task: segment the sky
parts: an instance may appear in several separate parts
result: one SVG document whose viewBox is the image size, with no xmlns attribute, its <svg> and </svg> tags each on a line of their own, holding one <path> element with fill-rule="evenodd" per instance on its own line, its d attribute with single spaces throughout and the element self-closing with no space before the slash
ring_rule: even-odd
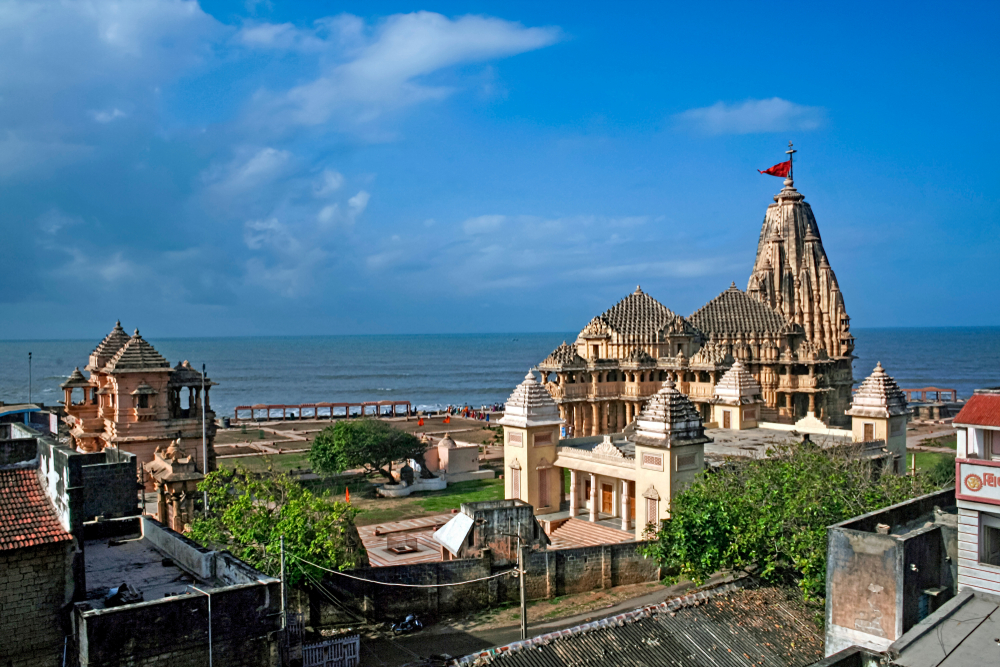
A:
<svg viewBox="0 0 1000 667">
<path fill-rule="evenodd" d="M 1000 251 L 998 141 L 1000 3 L 632 3 L 528 2 L 412 3 L 130 0 L 0 2 L 0 339 L 101 338 L 118 319 L 149 337 L 576 331 L 639 285 L 678 314 L 688 315 L 731 284 L 746 288 L 763 215 L 782 181 L 756 172 L 783 160 L 788 141 L 796 146 L 796 186 L 812 206 L 854 327 L 1000 325 Z"/>
</svg>

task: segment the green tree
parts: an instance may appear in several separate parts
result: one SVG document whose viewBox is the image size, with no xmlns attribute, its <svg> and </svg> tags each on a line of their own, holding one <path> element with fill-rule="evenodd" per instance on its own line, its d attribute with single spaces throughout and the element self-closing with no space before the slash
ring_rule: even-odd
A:
<svg viewBox="0 0 1000 667">
<path fill-rule="evenodd" d="M 313 470 L 321 474 L 333 474 L 360 468 L 369 473 L 378 473 L 390 480 L 393 480 L 388 467 L 394 462 L 406 459 L 421 459 L 425 447 L 414 435 L 395 428 L 384 421 L 373 419 L 343 420 L 326 428 L 317 435 L 309 451 L 309 460 Z"/>
<path fill-rule="evenodd" d="M 754 569 L 756 575 L 767 580 L 796 580 L 807 598 L 822 597 L 825 592 L 827 526 L 934 490 L 936 486 L 928 477 L 881 474 L 877 462 L 857 457 L 850 448 L 824 449 L 808 441 L 794 446 L 782 446 L 770 452 L 770 458 L 744 462 L 733 461 L 719 470 L 703 473 L 694 484 L 674 497 L 671 504 L 671 517 L 644 549 L 645 555 L 655 559 L 677 577 L 701 583 L 716 571 Z"/>
<path fill-rule="evenodd" d="M 211 473 L 199 485 L 199 491 L 208 491 L 210 512 L 207 517 L 197 518 L 192 523 L 191 539 L 216 549 L 226 549 L 242 560 L 271 576 L 280 575 L 280 537 L 285 537 L 287 581 L 295 585 L 308 575 L 316 578 L 322 574 L 317 569 L 300 562 L 298 557 L 332 570 L 341 570 L 368 564 L 354 522 L 357 510 L 347 503 L 329 500 L 316 496 L 286 474 L 269 473 L 261 476 L 238 466 L 236 470 L 221 469 Z"/>
<path fill-rule="evenodd" d="M 943 488 L 954 485 L 956 477 L 955 468 L 955 458 L 947 455 L 942 455 L 937 460 L 935 464 L 928 473 L 931 480 L 935 485 Z"/>
</svg>

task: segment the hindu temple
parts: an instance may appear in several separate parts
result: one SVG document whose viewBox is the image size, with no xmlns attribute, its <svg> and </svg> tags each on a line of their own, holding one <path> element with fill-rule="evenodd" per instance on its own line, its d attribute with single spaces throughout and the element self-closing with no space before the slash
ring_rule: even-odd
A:
<svg viewBox="0 0 1000 667">
<path fill-rule="evenodd" d="M 790 177 L 765 212 L 755 261 L 745 292 L 733 284 L 687 318 L 673 311 L 639 288 L 590 321 L 571 344 L 563 343 L 538 365 L 545 387 L 558 406 L 559 417 L 566 423 L 566 435 L 580 437 L 619 432 L 634 420 L 667 379 L 690 399 L 705 422 L 727 413 L 712 407 L 726 402 L 731 386 L 720 396 L 715 388 L 737 360 L 759 387 L 760 406 L 740 410 L 740 420 L 792 423 L 807 416 L 833 426 L 848 425 L 853 380 L 851 369 L 854 342 L 842 294 L 822 242 L 816 217 Z M 729 380 L 748 386 L 740 373 Z"/>
<path fill-rule="evenodd" d="M 165 451 L 178 439 L 199 445 L 190 448 L 192 463 L 200 472 L 215 470 L 214 436 L 216 431 L 215 418 L 209 399 L 209 389 L 215 384 L 184 360 L 173 367 L 137 330 L 130 337 L 118 321 L 114 328 L 93 350 L 85 367 L 89 378 L 77 368 L 61 386 L 65 394 L 64 402 L 73 446 L 82 452 L 98 452 L 110 445 L 136 454 L 139 465 L 154 462 L 156 450 Z M 203 423 L 207 445 L 207 467 L 201 445 Z M 201 395 L 204 386 L 204 402 Z"/>
</svg>

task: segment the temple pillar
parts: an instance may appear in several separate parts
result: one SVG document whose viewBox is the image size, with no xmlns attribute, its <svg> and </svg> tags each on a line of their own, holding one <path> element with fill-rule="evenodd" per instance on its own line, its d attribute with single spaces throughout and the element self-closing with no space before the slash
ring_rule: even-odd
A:
<svg viewBox="0 0 1000 667">
<path fill-rule="evenodd" d="M 813 393 L 809 393 L 809 413 L 816 415 L 816 395 Z"/>
<path fill-rule="evenodd" d="M 591 404 L 592 418 L 591 428 L 589 431 L 589 435 L 597 435 L 601 434 L 601 402 L 595 402 Z"/>
<path fill-rule="evenodd" d="M 592 522 L 596 522 L 598 517 L 597 504 L 598 491 L 597 486 L 597 478 L 596 474 L 592 473 L 590 475 L 590 515 L 589 520 Z"/>
<path fill-rule="evenodd" d="M 630 531 L 629 502 L 629 485 L 627 480 L 621 480 L 621 508 L 622 530 L 625 531 Z"/>
<path fill-rule="evenodd" d="M 584 420 L 585 404 L 577 403 L 574 406 L 574 437 L 581 437 L 585 434 L 584 427 Z"/>
<path fill-rule="evenodd" d="M 560 417 L 562 420 L 568 424 L 569 422 L 567 415 L 567 408 L 565 404 L 560 403 L 558 406 Z"/>
<path fill-rule="evenodd" d="M 579 510 L 578 476 L 576 470 L 570 469 L 570 516 L 571 518 L 576 516 Z"/>
<path fill-rule="evenodd" d="M 162 524 L 166 526 L 168 525 L 167 512 L 167 503 L 165 494 L 165 490 L 162 485 L 157 485 L 157 520 Z"/>
</svg>

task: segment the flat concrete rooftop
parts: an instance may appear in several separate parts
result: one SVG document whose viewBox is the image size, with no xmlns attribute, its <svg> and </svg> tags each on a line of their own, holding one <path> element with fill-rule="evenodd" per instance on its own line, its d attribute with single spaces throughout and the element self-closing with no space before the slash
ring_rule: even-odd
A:
<svg viewBox="0 0 1000 667">
<path fill-rule="evenodd" d="M 200 579 L 176 565 L 163 565 L 165 556 L 147 539 L 137 533 L 110 539 L 94 539 L 85 541 L 86 578 L 88 603 L 95 609 L 104 609 L 104 598 L 110 588 L 116 588 L 126 582 L 143 595 L 143 601 L 151 601 L 191 592 L 187 585 L 215 587 L 218 582 Z"/>
<path fill-rule="evenodd" d="M 706 435 L 714 441 L 705 445 L 705 459 L 711 462 L 720 462 L 728 457 L 765 458 L 767 449 L 779 444 L 792 444 L 801 442 L 806 434 L 795 431 L 760 428 L 741 430 L 717 429 L 706 429 Z M 809 434 L 810 440 L 822 446 L 845 444 L 851 441 L 850 435 L 840 436 Z"/>
</svg>

